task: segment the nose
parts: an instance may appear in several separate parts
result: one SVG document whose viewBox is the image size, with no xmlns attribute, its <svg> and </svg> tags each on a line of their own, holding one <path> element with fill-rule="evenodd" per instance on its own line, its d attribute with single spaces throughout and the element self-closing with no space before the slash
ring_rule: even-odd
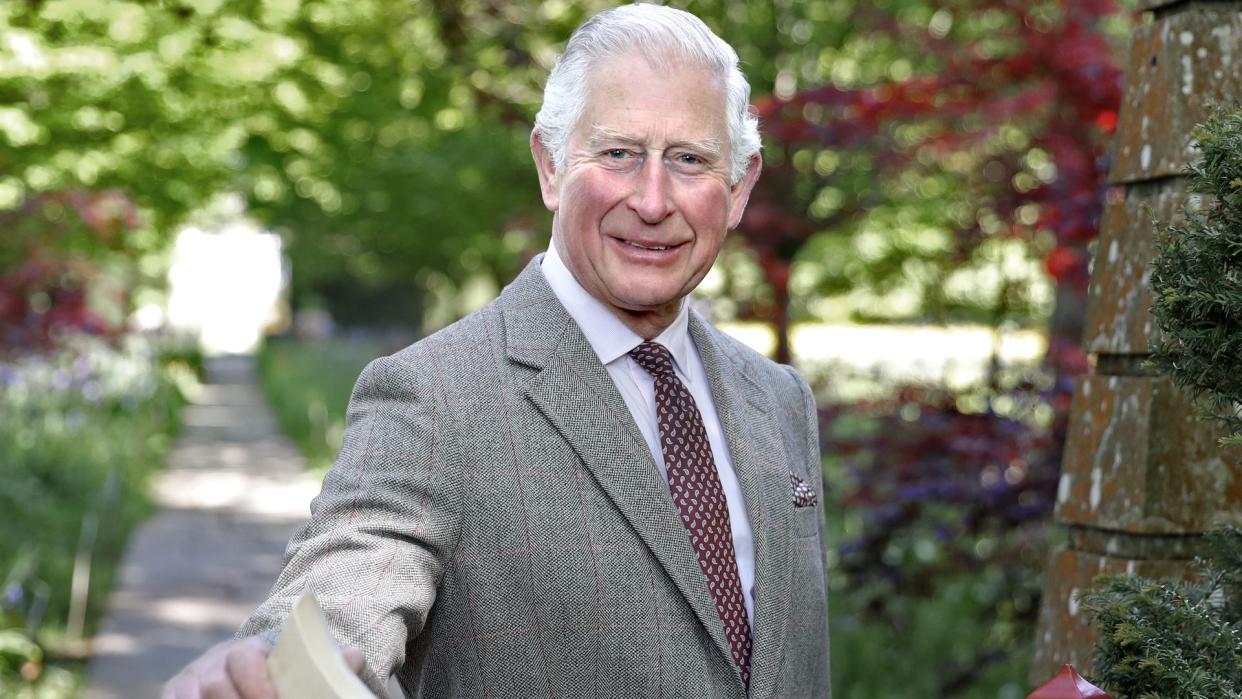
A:
<svg viewBox="0 0 1242 699">
<path fill-rule="evenodd" d="M 635 178 L 633 189 L 627 200 L 627 204 L 645 223 L 652 224 L 658 223 L 668 216 L 672 211 L 669 175 L 661 158 L 647 158 Z"/>
</svg>

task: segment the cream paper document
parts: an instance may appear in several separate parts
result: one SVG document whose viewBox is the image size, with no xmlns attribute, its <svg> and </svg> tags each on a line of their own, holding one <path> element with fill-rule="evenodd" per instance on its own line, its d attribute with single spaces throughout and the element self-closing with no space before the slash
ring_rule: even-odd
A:
<svg viewBox="0 0 1242 699">
<path fill-rule="evenodd" d="M 279 696 L 283 699 L 376 699 L 363 682 L 346 665 L 338 645 L 329 632 L 326 619 L 312 592 L 308 589 L 295 604 L 280 636 L 267 661 L 270 676 Z"/>
</svg>

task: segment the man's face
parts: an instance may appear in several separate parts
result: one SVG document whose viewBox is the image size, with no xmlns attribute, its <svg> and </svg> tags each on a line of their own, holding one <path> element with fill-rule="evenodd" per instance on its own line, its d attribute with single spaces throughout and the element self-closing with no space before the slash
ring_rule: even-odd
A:
<svg viewBox="0 0 1242 699">
<path fill-rule="evenodd" d="M 624 320 L 638 315 L 667 325 L 680 309 L 680 301 L 698 285 L 716 259 L 727 229 L 737 225 L 760 167 L 757 155 L 740 182 L 730 185 L 730 145 L 724 117 L 724 92 L 719 80 L 703 67 L 689 65 L 654 70 L 641 56 L 629 54 L 602 61 L 591 73 L 585 110 L 567 145 L 565 165 L 557 171 L 537 137 L 532 142 L 546 206 L 555 213 L 552 237 L 567 267 L 590 294 L 612 308 Z"/>
</svg>

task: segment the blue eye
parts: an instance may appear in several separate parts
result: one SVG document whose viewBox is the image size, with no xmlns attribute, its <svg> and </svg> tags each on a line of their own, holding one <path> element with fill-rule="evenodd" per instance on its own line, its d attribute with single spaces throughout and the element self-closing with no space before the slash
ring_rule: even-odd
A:
<svg viewBox="0 0 1242 699">
<path fill-rule="evenodd" d="M 670 162 L 682 171 L 689 173 L 696 173 L 704 171 L 710 167 L 710 161 L 702 156 L 692 152 L 677 152 L 672 158 Z"/>
<path fill-rule="evenodd" d="M 606 156 L 612 159 L 620 159 L 628 157 L 629 153 L 622 149 L 613 149 L 606 151 Z"/>
</svg>

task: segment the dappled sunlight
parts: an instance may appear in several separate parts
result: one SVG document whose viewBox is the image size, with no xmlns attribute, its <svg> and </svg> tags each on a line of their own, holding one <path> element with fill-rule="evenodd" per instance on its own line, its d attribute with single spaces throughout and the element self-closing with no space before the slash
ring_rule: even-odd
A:
<svg viewBox="0 0 1242 699">
<path fill-rule="evenodd" d="M 97 654 L 114 655 L 132 655 L 140 652 L 144 646 L 144 642 L 131 635 L 114 633 L 98 635 L 92 642 L 92 652 Z"/>
<path fill-rule="evenodd" d="M 178 625 L 189 626 L 239 626 L 251 610 L 248 602 L 231 605 L 222 605 L 217 594 L 212 593 L 199 596 L 176 597 L 160 600 L 151 605 L 150 610 L 152 618 L 173 622 Z"/>
<path fill-rule="evenodd" d="M 309 502 L 318 493 L 319 484 L 311 480 L 287 482 L 287 478 L 263 478 L 241 471 L 237 472 L 214 470 L 202 472 L 179 471 L 172 477 L 161 479 L 155 488 L 157 502 L 163 506 L 190 509 L 213 509 L 228 508 L 232 511 L 299 522 L 309 515 Z"/>
<path fill-rule="evenodd" d="M 257 346 L 265 329 L 278 317 L 278 302 L 284 281 L 281 255 L 282 245 L 279 237 L 242 222 L 228 225 L 216 233 L 188 227 L 180 233 L 174 246 L 169 277 L 171 290 L 168 305 L 169 322 L 173 327 L 199 334 L 204 350 L 214 354 L 252 352 Z"/>
<path fill-rule="evenodd" d="M 880 325 L 807 323 L 794 326 L 791 333 L 794 354 L 799 366 L 812 370 L 823 365 L 848 367 L 856 374 L 873 374 L 893 383 L 909 382 L 942 384 L 959 388 L 977 385 L 985 381 L 994 355 L 1002 365 L 1037 365 L 1046 351 L 1047 342 L 1045 334 L 1031 330 L 1005 331 L 982 325 Z M 752 323 L 727 323 L 719 327 L 761 353 L 770 353 L 775 345 L 775 338 L 769 326 Z"/>
</svg>

